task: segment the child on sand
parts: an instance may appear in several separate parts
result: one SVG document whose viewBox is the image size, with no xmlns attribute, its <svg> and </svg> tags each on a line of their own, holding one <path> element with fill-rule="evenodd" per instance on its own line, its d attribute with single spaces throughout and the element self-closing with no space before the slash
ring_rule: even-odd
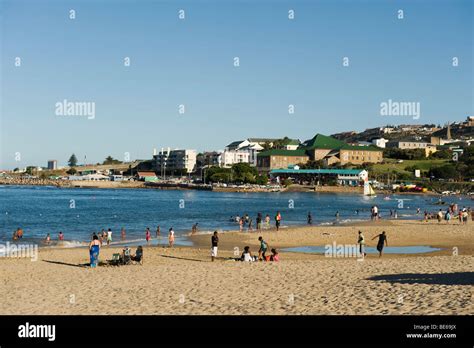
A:
<svg viewBox="0 0 474 348">
<path fill-rule="evenodd" d="M 279 255 L 275 248 L 271 249 L 271 253 L 272 255 L 270 257 L 270 261 L 278 262 L 279 260 Z"/>
<path fill-rule="evenodd" d="M 261 236 L 258 239 L 260 242 L 259 257 L 258 255 L 259 260 L 263 260 L 266 261 L 266 257 L 265 254 L 268 248 L 268 246 L 266 242 L 265 242 Z"/>
</svg>

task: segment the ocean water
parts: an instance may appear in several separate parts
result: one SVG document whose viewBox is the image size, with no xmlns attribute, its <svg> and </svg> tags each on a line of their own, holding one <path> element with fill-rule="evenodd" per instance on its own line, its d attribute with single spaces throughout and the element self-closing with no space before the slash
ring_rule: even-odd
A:
<svg viewBox="0 0 474 348">
<path fill-rule="evenodd" d="M 238 224 L 229 220 L 231 216 L 247 214 L 253 219 L 255 229 L 255 219 L 258 212 L 270 215 L 272 227 L 274 214 L 279 210 L 282 215 L 282 227 L 305 224 L 308 211 L 312 212 L 313 224 L 335 224 L 335 213 L 339 210 L 340 218 L 339 223 L 370 219 L 370 207 L 375 204 L 379 206 L 382 217 L 389 218 L 389 209 L 397 209 L 399 218 L 411 219 L 423 217 L 416 214 L 416 208 L 433 212 L 446 207 L 435 205 L 439 197 L 416 195 L 403 196 L 390 195 L 388 199 L 382 195 L 372 198 L 366 198 L 361 195 L 320 193 L 307 192 L 303 193 L 237 193 L 185 190 L 123 189 L 66 188 L 23 186 L 0 186 L 0 241 L 11 240 L 14 229 L 21 227 L 24 231 L 25 241 L 42 239 L 50 232 L 52 240 L 56 239 L 59 231 L 64 232 L 66 245 L 75 246 L 89 240 L 93 232 L 111 228 L 113 232 L 114 242 L 120 240 L 120 231 L 123 226 L 126 230 L 127 239 L 137 241 L 144 239 L 146 226 L 151 228 L 153 238 L 157 225 L 161 227 L 162 242 L 166 239 L 168 228 L 174 227 L 178 242 L 186 243 L 186 236 L 190 231 L 193 224 L 197 222 L 199 233 L 209 233 L 215 230 L 238 230 Z M 444 202 L 468 206 L 472 201 L 464 197 L 443 197 Z M 399 199 L 403 199 L 403 208 L 399 208 Z"/>
</svg>

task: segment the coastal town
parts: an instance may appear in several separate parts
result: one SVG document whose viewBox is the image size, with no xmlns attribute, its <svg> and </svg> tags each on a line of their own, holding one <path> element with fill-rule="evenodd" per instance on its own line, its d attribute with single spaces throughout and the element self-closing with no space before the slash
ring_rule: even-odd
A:
<svg viewBox="0 0 474 348">
<path fill-rule="evenodd" d="M 46 166 L 26 166 L 0 172 L 0 184 L 25 184 L 73 187 L 114 187 L 189 188 L 213 190 L 258 191 L 302 190 L 360 192 L 364 185 L 370 184 L 371 189 L 399 192 L 433 192 L 439 194 L 472 194 L 474 177 L 473 166 L 474 116 L 469 116 L 464 121 L 447 123 L 443 126 L 435 124 L 386 126 L 369 129 L 359 133 L 352 131 L 328 135 L 317 133 L 310 139 L 303 141 L 286 137 L 280 138 L 246 138 L 230 142 L 223 150 L 199 152 L 193 149 L 154 148 L 150 159 L 122 161 L 109 156 L 101 163 L 91 164 L 79 162 L 75 154 L 71 155 L 66 166 L 58 166 L 58 160 L 49 160 Z"/>
</svg>

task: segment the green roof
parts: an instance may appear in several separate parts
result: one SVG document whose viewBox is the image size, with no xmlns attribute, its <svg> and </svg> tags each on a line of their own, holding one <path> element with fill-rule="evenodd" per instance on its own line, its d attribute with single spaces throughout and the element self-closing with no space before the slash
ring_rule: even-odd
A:
<svg viewBox="0 0 474 348">
<path fill-rule="evenodd" d="M 305 150 L 301 149 L 295 150 L 271 149 L 273 150 L 269 150 L 258 153 L 257 157 L 276 156 L 306 156 L 306 154 Z"/>
<path fill-rule="evenodd" d="M 301 145 L 300 148 L 305 149 L 338 149 L 347 144 L 341 141 L 331 137 L 320 134 L 316 134 L 312 139 L 308 140 Z"/>
<path fill-rule="evenodd" d="M 373 146 L 354 146 L 346 144 L 339 149 L 349 150 L 353 150 L 370 151 L 379 151 L 379 152 L 383 151 L 383 149 Z"/>
</svg>

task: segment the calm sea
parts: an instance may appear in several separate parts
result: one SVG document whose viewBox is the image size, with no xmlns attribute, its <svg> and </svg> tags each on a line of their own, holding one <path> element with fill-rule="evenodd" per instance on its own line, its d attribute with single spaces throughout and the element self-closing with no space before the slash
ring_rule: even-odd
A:
<svg viewBox="0 0 474 348">
<path fill-rule="evenodd" d="M 282 213 L 282 226 L 306 224 L 307 212 L 311 211 L 313 218 L 313 224 L 332 224 L 335 220 L 335 213 L 339 211 L 341 223 L 369 219 L 371 205 L 377 204 L 383 217 L 389 218 L 389 209 L 397 209 L 399 218 L 409 219 L 420 218 L 416 213 L 417 208 L 421 209 L 421 216 L 424 210 L 436 211 L 442 206 L 434 205 L 438 201 L 438 197 L 418 195 L 403 196 L 390 195 L 388 200 L 383 194 L 373 198 L 366 198 L 360 195 L 317 193 L 226 193 L 222 192 L 183 190 L 123 189 L 99 189 L 14 186 L 0 186 L 0 241 L 11 240 L 12 232 L 20 226 L 25 232 L 25 241 L 43 239 L 49 232 L 54 240 L 60 230 L 65 234 L 65 239 L 71 243 L 89 241 L 92 233 L 111 227 L 115 242 L 119 239 L 121 227 L 125 227 L 128 240 L 144 239 L 146 227 L 150 227 L 153 236 L 157 226 L 161 226 L 161 235 L 166 236 L 169 228 L 173 227 L 180 243 L 186 243 L 185 235 L 190 232 L 192 225 L 198 222 L 199 232 L 238 229 L 238 225 L 230 220 L 231 216 L 249 214 L 254 220 L 258 212 L 270 215 L 272 224 L 276 210 Z M 443 197 L 444 202 L 468 206 L 472 201 L 464 197 Z M 399 208 L 401 198 L 403 202 L 403 208 Z"/>
</svg>

